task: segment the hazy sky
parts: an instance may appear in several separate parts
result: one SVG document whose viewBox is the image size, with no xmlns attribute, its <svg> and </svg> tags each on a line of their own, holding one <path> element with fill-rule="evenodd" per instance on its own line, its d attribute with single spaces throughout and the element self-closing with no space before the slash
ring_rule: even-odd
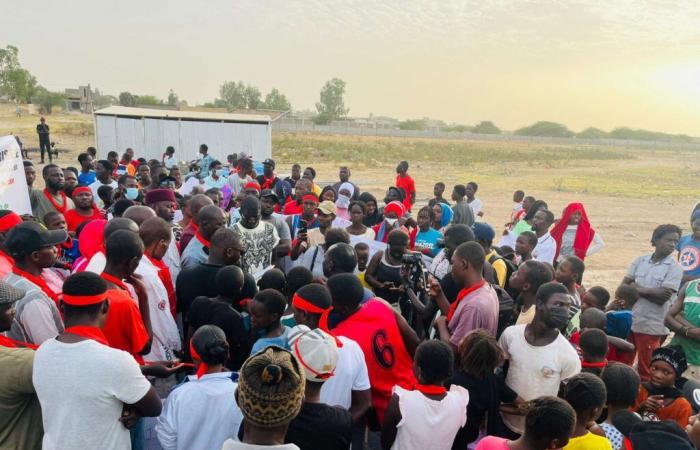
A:
<svg viewBox="0 0 700 450">
<path fill-rule="evenodd" d="M 56 90 L 88 83 L 116 96 L 121 91 L 165 97 L 170 87 L 191 104 L 214 99 L 223 80 L 242 80 L 259 86 L 264 93 L 275 86 L 287 95 L 295 109 L 313 108 L 323 82 L 335 76 L 347 81 L 346 103 L 352 116 L 385 115 L 401 118 L 429 117 L 468 124 L 488 119 L 509 130 L 540 120 L 561 121 L 577 131 L 589 125 L 607 129 L 621 125 L 700 136 L 700 3 L 696 0 L 528 0 L 432 1 L 386 0 L 277 0 L 61 1 L 37 2 L 5 0 L 3 10 L 8 13 L 0 31 L 0 45 L 18 45 L 22 64 L 37 76 L 41 84 Z"/>
</svg>

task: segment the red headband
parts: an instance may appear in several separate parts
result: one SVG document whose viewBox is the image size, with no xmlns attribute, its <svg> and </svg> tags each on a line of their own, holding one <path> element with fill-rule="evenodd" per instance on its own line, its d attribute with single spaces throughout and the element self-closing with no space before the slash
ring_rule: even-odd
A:
<svg viewBox="0 0 700 450">
<path fill-rule="evenodd" d="M 194 347 L 192 339 L 190 342 L 190 353 L 193 360 L 199 361 L 199 366 L 197 370 L 196 375 L 197 379 L 199 379 L 208 372 L 209 368 L 208 364 L 203 361 L 201 357 L 197 352 Z"/>
<path fill-rule="evenodd" d="M 256 182 L 249 182 L 244 185 L 244 190 L 253 189 L 254 189 L 259 192 L 261 192 L 261 186 Z"/>
<path fill-rule="evenodd" d="M 77 195 L 81 193 L 88 193 L 92 194 L 92 193 L 91 189 L 87 186 L 77 186 L 72 192 L 71 197 L 75 197 Z"/>
<path fill-rule="evenodd" d="M 302 197 L 302 202 L 309 201 L 311 201 L 315 203 L 318 203 L 318 197 L 314 194 L 307 194 Z"/>
<path fill-rule="evenodd" d="M 23 222 L 21 218 L 17 213 L 11 212 L 0 218 L 0 232 L 5 232 L 13 228 L 19 224 Z"/>
<path fill-rule="evenodd" d="M 295 293 L 292 299 L 292 305 L 298 309 L 311 313 L 318 314 L 323 314 L 328 308 L 325 309 L 317 306 Z"/>
<path fill-rule="evenodd" d="M 106 300 L 106 292 L 101 294 L 93 295 L 73 295 L 63 294 L 62 299 L 65 304 L 76 306 L 87 306 L 96 304 L 101 303 Z"/>
</svg>

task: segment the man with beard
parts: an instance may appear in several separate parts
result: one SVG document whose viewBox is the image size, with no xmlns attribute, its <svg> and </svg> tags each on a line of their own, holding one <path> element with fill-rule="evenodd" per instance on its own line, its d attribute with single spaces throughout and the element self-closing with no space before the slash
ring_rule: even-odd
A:
<svg viewBox="0 0 700 450">
<path fill-rule="evenodd" d="M 69 232 L 74 234 L 77 228 L 81 223 L 92 220 L 103 218 L 101 211 L 97 207 L 94 202 L 92 192 L 88 186 L 83 185 L 75 188 L 72 194 L 75 208 L 64 213 L 67 226 Z"/>
<path fill-rule="evenodd" d="M 274 213 L 275 206 L 278 204 L 278 198 L 274 191 L 269 189 L 264 189 L 261 194 L 260 205 L 261 203 L 261 220 L 273 224 L 279 236 L 279 242 L 276 248 L 274 260 L 277 257 L 283 257 L 289 253 L 291 246 L 291 237 L 289 227 L 283 219 Z"/>
<path fill-rule="evenodd" d="M 171 227 L 171 238 L 166 252 L 159 262 L 168 269 L 172 278 L 172 283 L 174 283 L 181 269 L 181 264 L 180 255 L 177 246 L 177 242 L 175 238 L 175 234 L 172 230 L 174 223 L 175 211 L 177 207 L 177 202 L 173 191 L 169 189 L 157 189 L 148 191 L 145 197 L 145 203 L 155 211 L 156 215 L 167 222 Z"/>
<path fill-rule="evenodd" d="M 43 191 L 43 195 L 38 197 L 36 207 L 32 209 L 33 215 L 40 220 L 44 217 L 46 213 L 54 211 L 64 214 L 69 210 L 74 208 L 73 202 L 66 195 L 63 191 L 65 184 L 64 174 L 61 168 L 54 164 L 48 164 L 43 168 L 42 173 L 46 187 Z"/>
<path fill-rule="evenodd" d="M 248 196 L 243 199 L 240 210 L 241 214 L 241 220 L 232 227 L 235 234 L 240 237 L 246 249 L 245 253 L 241 258 L 241 266 L 244 271 L 253 274 L 261 271 L 271 265 L 274 250 L 279 242 L 279 237 L 274 225 L 272 223 L 260 220 L 261 216 L 261 209 L 259 200 L 253 196 Z"/>
</svg>

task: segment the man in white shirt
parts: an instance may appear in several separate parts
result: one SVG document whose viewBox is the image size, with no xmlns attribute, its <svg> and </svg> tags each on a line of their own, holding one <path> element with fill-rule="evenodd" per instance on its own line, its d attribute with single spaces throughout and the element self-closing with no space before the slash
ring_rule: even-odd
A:
<svg viewBox="0 0 700 450">
<path fill-rule="evenodd" d="M 538 243 L 532 253 L 533 259 L 553 265 L 556 253 L 556 242 L 548 231 L 554 220 L 554 217 L 552 212 L 548 210 L 540 210 L 534 215 L 532 222 L 532 230 L 536 235 L 538 239 Z"/>
<path fill-rule="evenodd" d="M 106 295 L 107 285 L 101 277 L 89 272 L 83 272 L 70 276 L 64 283 L 62 300 L 66 330 L 55 338 L 45 341 L 36 352 L 32 378 L 41 405 L 44 430 L 43 449 L 82 450 L 88 449 L 115 450 L 131 449 L 129 427 L 134 425 L 139 416 L 157 416 L 161 410 L 161 402 L 148 380 L 143 376 L 137 363 L 129 353 L 109 347 L 101 328 L 105 323 L 109 306 Z"/>
<path fill-rule="evenodd" d="M 91 184 L 89 186 L 93 194 L 94 200 L 98 208 L 102 208 L 104 205 L 98 194 L 98 189 L 102 186 L 106 185 L 112 187 L 115 191 L 118 187 L 118 184 L 111 176 L 114 169 L 112 163 L 106 160 L 99 160 L 95 165 L 96 180 Z"/>
<path fill-rule="evenodd" d="M 477 183 L 472 181 L 466 184 L 466 201 L 473 213 L 475 219 L 483 216 L 483 202 L 479 199 L 475 197 L 478 187 Z"/>
<path fill-rule="evenodd" d="M 231 229 L 242 241 L 246 249 L 245 253 L 241 256 L 241 268 L 246 272 L 253 274 L 259 273 L 271 265 L 275 249 L 279 241 L 279 237 L 275 227 L 272 223 L 261 220 L 261 208 L 259 200 L 253 196 L 248 196 L 243 199 L 240 209 L 242 219 L 231 228 Z"/>
<path fill-rule="evenodd" d="M 576 351 L 559 330 L 565 326 L 569 319 L 570 296 L 566 287 L 558 282 L 550 282 L 542 285 L 536 293 L 535 316 L 532 323 L 512 326 L 505 329 L 499 340 L 499 345 L 503 349 L 507 367 L 506 384 L 527 402 L 543 395 L 557 396 L 561 381 L 581 372 L 581 364 Z M 522 434 L 524 430 L 524 416 L 502 414 L 506 426 L 515 433 Z"/>
</svg>

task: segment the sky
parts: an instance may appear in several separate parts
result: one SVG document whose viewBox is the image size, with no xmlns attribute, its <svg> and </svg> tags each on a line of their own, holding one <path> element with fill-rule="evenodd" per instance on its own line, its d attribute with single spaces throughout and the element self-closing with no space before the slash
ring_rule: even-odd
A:
<svg viewBox="0 0 700 450">
<path fill-rule="evenodd" d="M 264 94 L 274 87 L 286 94 L 296 110 L 313 109 L 323 83 L 337 76 L 348 83 L 345 101 L 351 116 L 384 115 L 403 119 L 429 117 L 465 125 L 489 119 L 508 131 L 542 120 L 561 122 L 578 132 L 589 125 L 607 130 L 621 126 L 700 136 L 700 2 L 693 0 L 459 0 L 159 0 L 107 2 L 75 0 L 42 2 L 40 7 L 25 0 L 4 0 L 4 11 L 11 11 L 0 31 L 0 46 L 11 44 L 19 47 L 21 64 L 35 75 L 41 84 L 55 91 L 88 83 L 106 93 L 117 95 L 122 91 L 166 97 L 171 88 L 191 105 L 214 100 L 223 81 L 242 81 L 258 86 Z"/>
</svg>

